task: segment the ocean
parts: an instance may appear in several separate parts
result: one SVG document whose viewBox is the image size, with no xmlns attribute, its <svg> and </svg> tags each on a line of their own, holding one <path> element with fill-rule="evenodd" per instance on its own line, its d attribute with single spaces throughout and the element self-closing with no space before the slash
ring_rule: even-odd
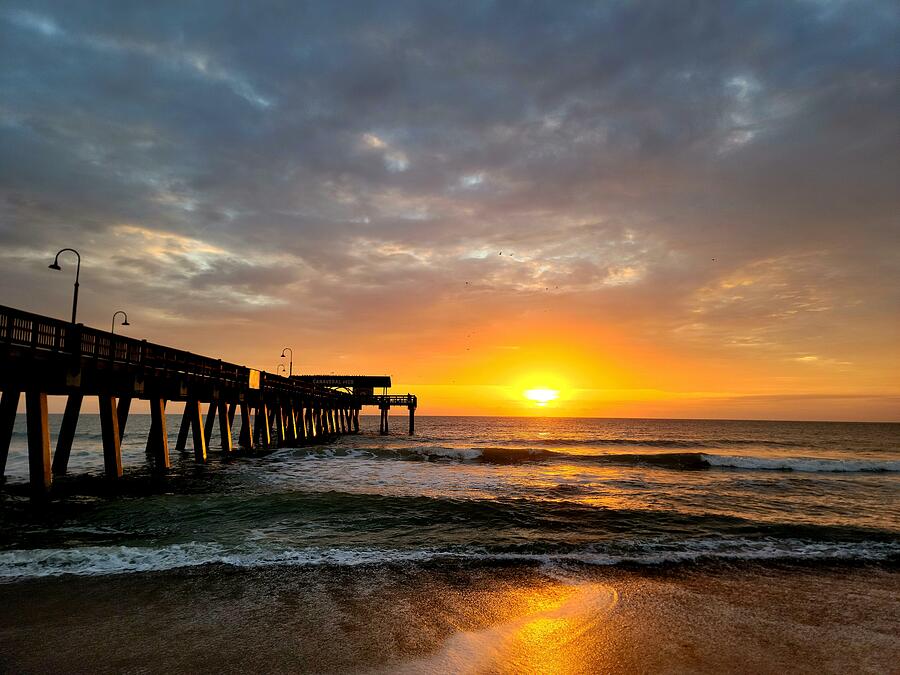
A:
<svg viewBox="0 0 900 675">
<path fill-rule="evenodd" d="M 223 458 L 214 432 L 208 466 L 196 467 L 190 450 L 180 457 L 173 449 L 180 415 L 168 418 L 174 471 L 161 480 L 146 473 L 144 451 L 150 416 L 132 415 L 122 444 L 126 478 L 113 494 L 102 478 L 99 421 L 94 415 L 82 416 L 67 478 L 59 481 L 60 497 L 41 507 L 27 502 L 24 415 L 18 416 L 0 511 L 0 600 L 14 608 L 28 588 L 52 606 L 63 589 L 95 589 L 85 603 L 106 595 L 102 587 L 146 600 L 147 587 L 180 587 L 185 598 L 205 584 L 227 597 L 255 588 L 248 606 L 259 608 L 288 597 L 306 597 L 307 608 L 290 610 L 312 621 L 345 621 L 350 610 L 334 598 L 351 588 L 354 598 L 370 598 L 364 616 L 398 613 L 408 629 L 424 616 L 444 616 L 445 630 L 432 636 L 420 625 L 415 639 L 348 660 L 306 654 L 295 669 L 354 671 L 376 666 L 417 671 L 501 672 L 512 656 L 483 654 L 497 625 L 519 627 L 523 588 L 557 597 L 562 588 L 595 588 L 553 620 L 609 614 L 628 578 L 646 592 L 651 578 L 677 579 L 680 593 L 702 573 L 705 583 L 746 583 L 749 575 L 778 575 L 764 583 L 796 599 L 805 579 L 829 577 L 831 589 L 858 584 L 840 592 L 842 613 L 876 576 L 882 593 L 880 659 L 900 654 L 891 632 L 900 626 L 896 565 L 900 558 L 900 424 L 461 417 L 418 417 L 415 437 L 401 434 L 405 417 L 394 417 L 392 436 L 377 435 L 377 417 L 362 417 L 362 433 L 319 446 L 281 449 L 254 456 Z M 356 650 L 373 638 L 342 624 Z M 25 649 L 26 637 L 12 632 L 5 637 Z M 499 597 L 509 613 L 491 619 Z M 784 599 L 764 600 L 770 610 Z M 458 654 L 438 656 L 455 644 Z M 820 596 L 809 603 L 832 607 Z M 747 593 L 733 588 L 732 600 Z M 52 434 L 61 416 L 52 416 Z"/>
</svg>

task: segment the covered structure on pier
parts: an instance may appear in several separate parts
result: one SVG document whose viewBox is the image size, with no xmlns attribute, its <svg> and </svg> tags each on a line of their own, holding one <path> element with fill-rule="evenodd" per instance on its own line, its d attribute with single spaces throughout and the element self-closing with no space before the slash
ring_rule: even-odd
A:
<svg viewBox="0 0 900 675">
<path fill-rule="evenodd" d="M 409 413 L 409 435 L 415 434 L 415 411 L 417 407 L 417 396 L 410 394 L 399 395 L 395 394 L 389 394 L 387 390 L 392 386 L 391 376 L 380 376 L 358 375 L 330 375 L 296 375 L 291 378 L 312 386 L 342 390 L 352 394 L 357 402 L 361 405 L 369 405 L 378 406 L 381 418 L 379 432 L 386 435 L 389 431 L 389 411 L 392 406 L 405 406 Z"/>
</svg>

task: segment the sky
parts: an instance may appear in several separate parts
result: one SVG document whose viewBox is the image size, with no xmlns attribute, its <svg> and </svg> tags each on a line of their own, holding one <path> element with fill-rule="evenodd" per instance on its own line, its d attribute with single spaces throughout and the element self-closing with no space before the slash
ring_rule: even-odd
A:
<svg viewBox="0 0 900 675">
<path fill-rule="evenodd" d="M 900 7 L 893 1 L 575 2 L 56 2 L 0 0 L 0 304 L 68 319 L 74 260 L 61 256 L 61 273 L 46 269 L 58 248 L 75 247 L 82 255 L 79 322 L 107 329 L 114 310 L 126 310 L 131 324 L 116 331 L 275 372 L 283 346 L 293 347 L 295 372 L 391 374 L 397 392 L 417 392 L 421 414 L 474 414 L 795 419 L 900 420 Z M 522 395 L 528 389 L 553 389 L 558 398 L 543 405 Z"/>
</svg>

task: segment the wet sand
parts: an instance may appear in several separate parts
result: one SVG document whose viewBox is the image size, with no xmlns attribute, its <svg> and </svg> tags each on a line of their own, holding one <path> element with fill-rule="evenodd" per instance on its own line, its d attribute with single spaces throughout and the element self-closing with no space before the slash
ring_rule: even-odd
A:
<svg viewBox="0 0 900 675">
<path fill-rule="evenodd" d="M 0 666 L 4 672 L 31 673 L 62 672 L 302 672 L 633 673 L 730 672 L 887 673 L 900 671 L 900 571 L 893 567 L 743 565 L 691 565 L 665 569 L 548 568 L 519 564 L 500 565 L 442 564 L 366 567 L 274 567 L 250 570 L 216 566 L 155 573 L 31 580 L 0 585 Z"/>
</svg>

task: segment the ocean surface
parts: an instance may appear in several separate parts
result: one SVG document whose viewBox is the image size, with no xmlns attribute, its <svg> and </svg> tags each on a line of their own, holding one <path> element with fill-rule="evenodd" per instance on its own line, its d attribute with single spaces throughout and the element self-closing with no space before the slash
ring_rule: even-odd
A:
<svg viewBox="0 0 900 675">
<path fill-rule="evenodd" d="M 805 423 L 612 419 L 547 419 L 464 417 L 419 417 L 416 437 L 403 435 L 405 417 L 395 417 L 391 436 L 378 436 L 376 417 L 362 417 L 363 432 L 318 447 L 281 449 L 265 455 L 224 459 L 214 432 L 208 466 L 196 467 L 191 452 L 173 453 L 173 474 L 164 480 L 150 481 L 144 451 L 150 416 L 131 415 L 122 448 L 127 484 L 139 483 L 147 488 L 111 496 L 94 488 L 103 484 L 98 417 L 82 415 L 63 496 L 44 507 L 34 508 L 15 486 L 27 482 L 24 415 L 18 416 L 0 512 L 0 581 L 62 575 L 122 574 L 221 563 L 238 567 L 340 565 L 457 560 L 534 560 L 546 564 L 569 561 L 605 566 L 622 564 L 655 565 L 700 560 L 896 561 L 900 556 L 900 424 Z M 173 449 L 180 415 L 169 416 L 170 445 Z M 51 417 L 52 443 L 62 416 Z"/>
</svg>

